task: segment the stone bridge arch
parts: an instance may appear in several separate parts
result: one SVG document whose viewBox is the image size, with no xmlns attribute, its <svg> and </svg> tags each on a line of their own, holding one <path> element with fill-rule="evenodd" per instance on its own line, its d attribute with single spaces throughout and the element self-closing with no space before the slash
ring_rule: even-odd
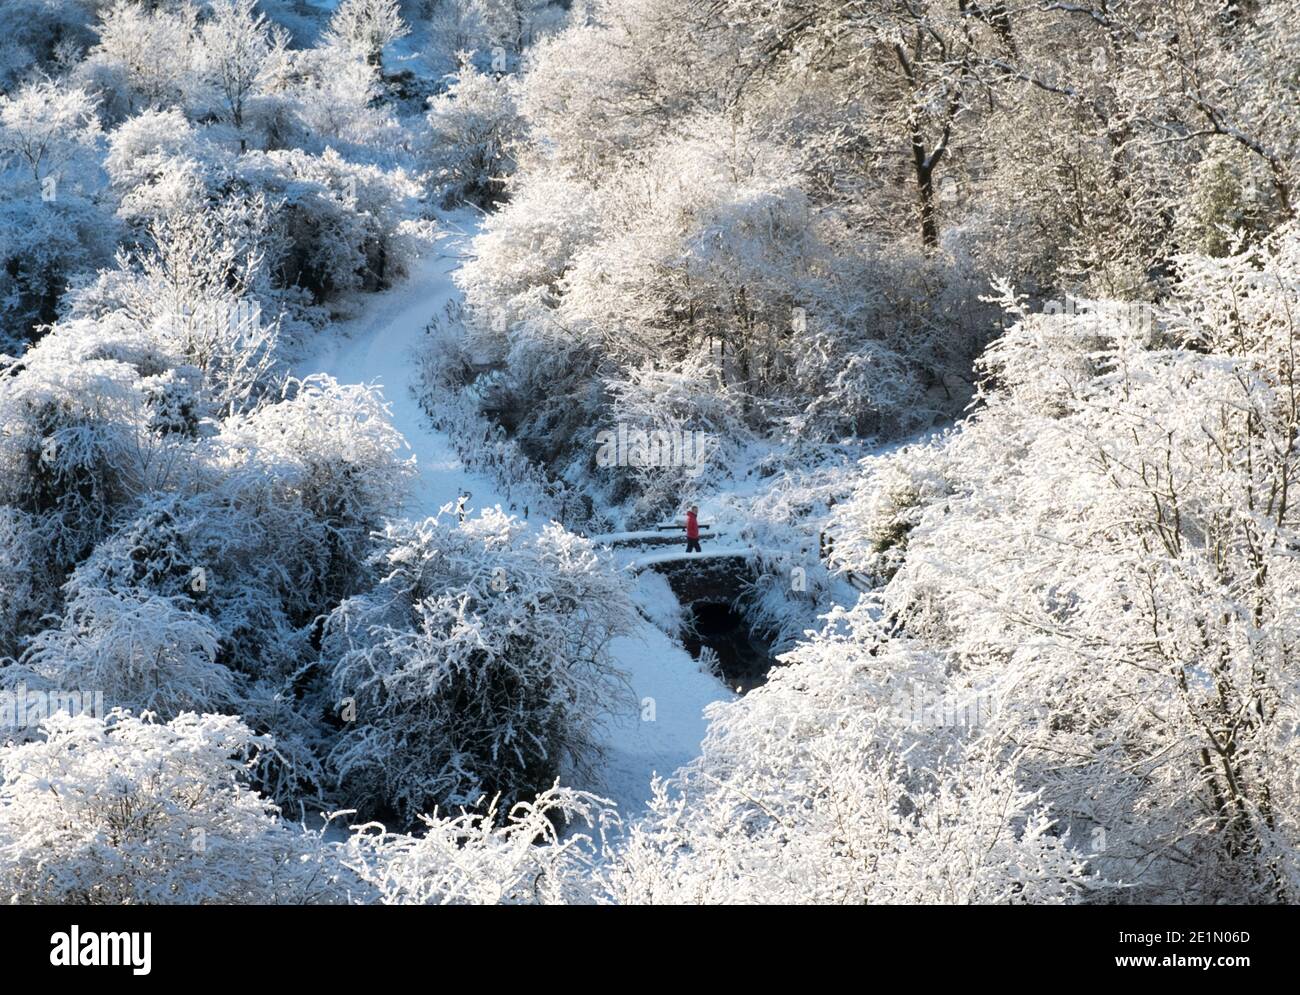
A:
<svg viewBox="0 0 1300 995">
<path fill-rule="evenodd" d="M 756 580 L 760 573 L 759 554 L 754 550 L 734 551 L 721 551 L 696 554 L 658 555 L 644 558 L 629 565 L 634 574 L 652 569 L 664 577 L 683 607 L 702 602 L 732 604 L 743 594 L 747 586 Z"/>
</svg>

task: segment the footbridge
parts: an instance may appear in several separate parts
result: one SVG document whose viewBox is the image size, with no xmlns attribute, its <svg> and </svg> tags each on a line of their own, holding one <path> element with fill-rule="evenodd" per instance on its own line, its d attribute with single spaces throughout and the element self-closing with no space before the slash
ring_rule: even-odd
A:
<svg viewBox="0 0 1300 995">
<path fill-rule="evenodd" d="M 726 534 L 701 526 L 700 538 L 703 552 L 685 553 L 685 539 L 680 527 L 666 526 L 658 529 L 590 536 L 591 541 L 617 552 L 625 569 L 634 575 L 650 569 L 664 576 L 681 603 L 710 602 L 733 603 L 760 574 L 762 563 L 780 559 L 789 553 L 728 542 Z"/>
</svg>

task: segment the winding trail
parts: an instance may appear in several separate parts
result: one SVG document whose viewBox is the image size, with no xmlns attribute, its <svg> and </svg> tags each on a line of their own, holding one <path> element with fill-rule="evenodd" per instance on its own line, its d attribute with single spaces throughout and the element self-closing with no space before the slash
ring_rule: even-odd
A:
<svg viewBox="0 0 1300 995">
<path fill-rule="evenodd" d="M 359 317 L 333 325 L 321 347 L 295 371 L 299 375 L 325 373 L 344 383 L 378 383 L 390 407 L 392 423 L 403 434 L 417 462 L 418 477 L 405 513 L 412 517 L 431 517 L 465 490 L 472 492 L 471 507 L 508 506 L 493 481 L 466 468 L 446 435 L 434 428 L 416 399 L 417 364 L 415 355 L 428 324 L 458 292 L 452 280 L 462 237 L 443 241 L 444 251 L 421 258 L 406 281 L 390 290 L 366 297 Z"/>
<path fill-rule="evenodd" d="M 388 291 L 361 299 L 359 316 L 332 326 L 306 357 L 294 365 L 296 376 L 325 373 L 344 383 L 377 383 L 391 407 L 392 421 L 405 438 L 416 460 L 417 480 L 404 514 L 413 517 L 432 516 L 466 490 L 471 493 L 468 510 L 508 505 L 495 481 L 466 467 L 447 436 L 434 428 L 415 398 L 418 367 L 414 356 L 431 318 L 441 314 L 447 303 L 459 295 L 452 278 L 473 231 L 443 239 L 440 251 L 421 259 L 406 282 Z M 626 818 L 644 810 L 654 774 L 665 776 L 696 757 L 707 726 L 702 710 L 711 702 L 730 699 L 733 695 L 717 679 L 701 671 L 697 662 L 674 640 L 646 620 L 633 635 L 616 640 L 612 646 L 615 659 L 628 678 L 637 705 L 631 710 L 605 716 L 603 741 L 606 757 L 592 784 L 572 784 L 615 801 Z"/>
</svg>

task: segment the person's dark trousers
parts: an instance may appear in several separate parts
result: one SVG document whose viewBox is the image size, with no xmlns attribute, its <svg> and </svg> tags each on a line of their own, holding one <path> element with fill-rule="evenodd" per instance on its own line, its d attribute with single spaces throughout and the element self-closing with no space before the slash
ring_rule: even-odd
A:
<svg viewBox="0 0 1300 995">
<path fill-rule="evenodd" d="M 688 539 L 686 547 L 686 553 L 697 552 L 702 552 L 699 540 L 697 539 Z"/>
</svg>

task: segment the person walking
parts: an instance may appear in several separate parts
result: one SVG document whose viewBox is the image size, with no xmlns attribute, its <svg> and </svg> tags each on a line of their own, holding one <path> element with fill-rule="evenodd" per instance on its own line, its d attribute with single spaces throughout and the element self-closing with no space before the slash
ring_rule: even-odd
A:
<svg viewBox="0 0 1300 995">
<path fill-rule="evenodd" d="M 698 507 L 693 505 L 687 510 L 686 521 L 686 535 L 687 539 L 686 552 L 702 552 L 699 540 Z"/>
</svg>

